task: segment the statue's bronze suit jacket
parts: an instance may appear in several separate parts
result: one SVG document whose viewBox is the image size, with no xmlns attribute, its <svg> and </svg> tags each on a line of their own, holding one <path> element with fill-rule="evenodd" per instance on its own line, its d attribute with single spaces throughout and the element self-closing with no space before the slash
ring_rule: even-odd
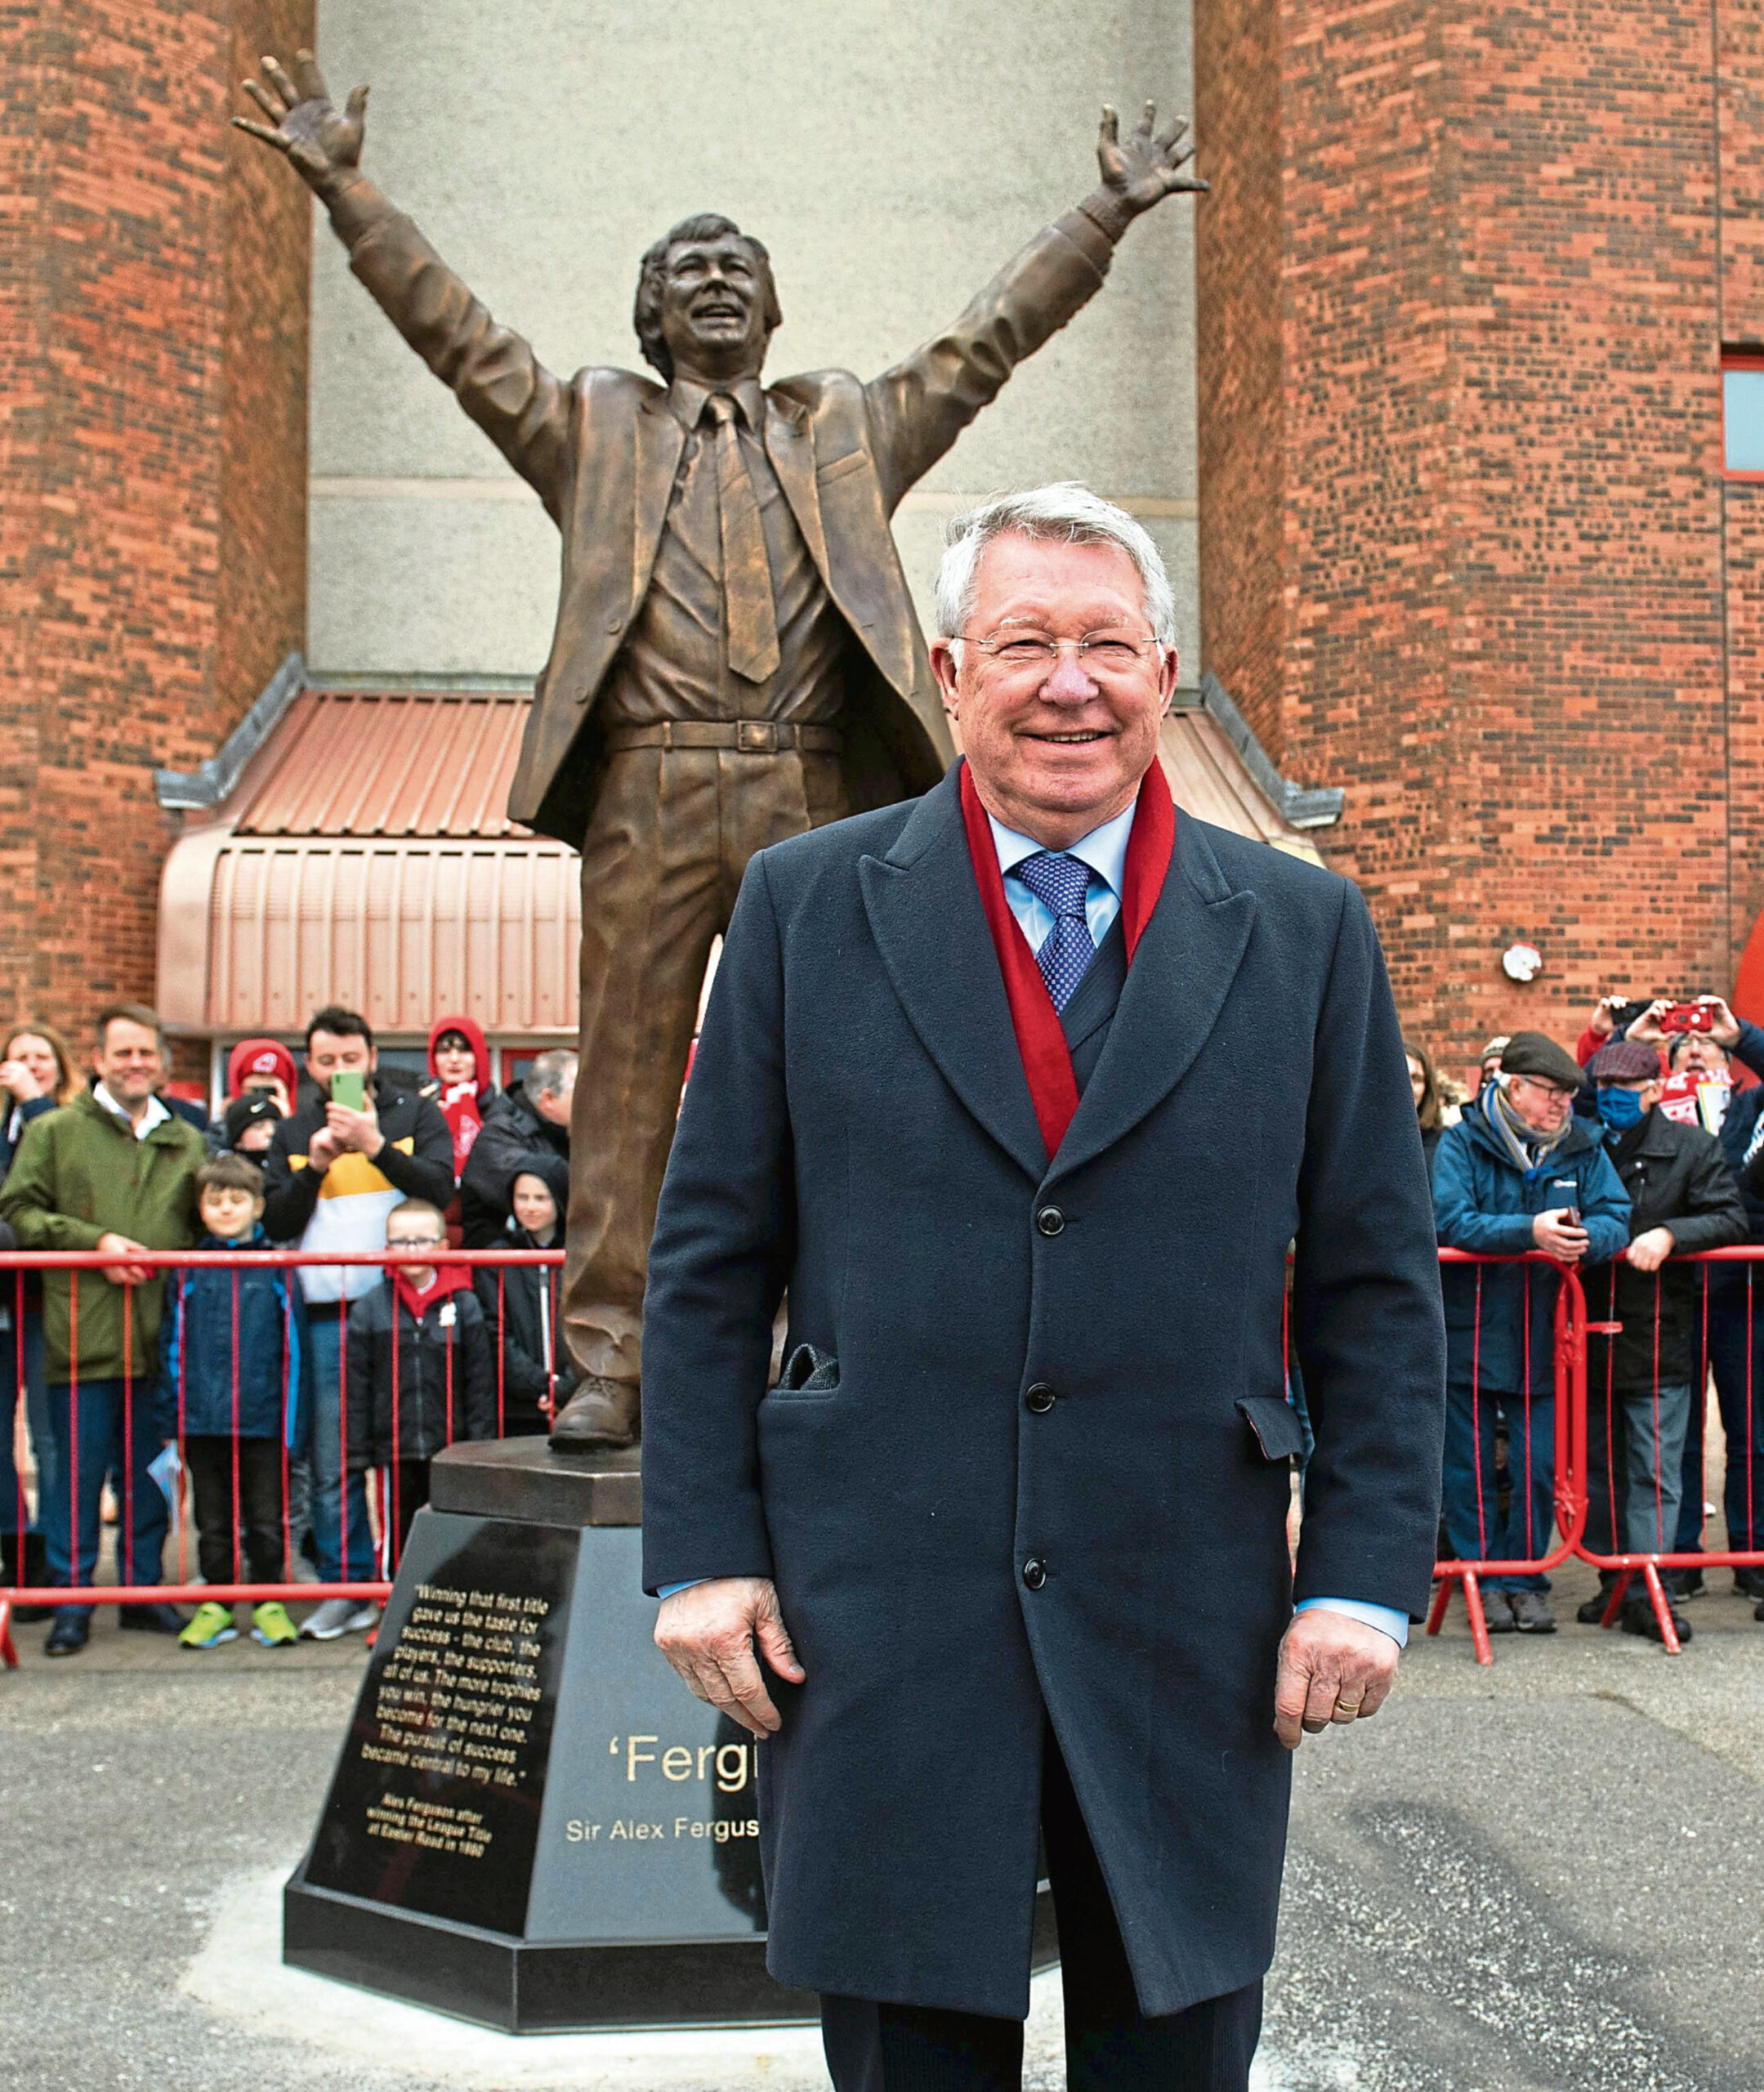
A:
<svg viewBox="0 0 1764 2092">
<path fill-rule="evenodd" d="M 543 368 L 528 342 L 498 323 L 405 217 L 386 206 L 352 242 L 351 266 L 395 324 L 542 499 L 562 534 L 562 581 L 556 626 L 511 789 L 510 817 L 575 847 L 581 843 L 601 772 L 595 704 L 648 585 L 686 434 L 659 383 L 619 369 L 585 369 L 566 383 Z M 998 392 L 1016 365 L 1070 319 L 1101 284 L 1113 247 L 1090 219 L 1075 211 L 1038 235 L 970 305 L 956 324 L 873 382 L 835 370 L 792 378 L 767 389 L 783 423 L 766 427 L 767 450 L 811 557 L 862 650 L 844 715 L 846 787 L 853 811 L 924 791 L 942 774 L 953 753 L 922 638 L 887 521 L 900 499 Z"/>
</svg>

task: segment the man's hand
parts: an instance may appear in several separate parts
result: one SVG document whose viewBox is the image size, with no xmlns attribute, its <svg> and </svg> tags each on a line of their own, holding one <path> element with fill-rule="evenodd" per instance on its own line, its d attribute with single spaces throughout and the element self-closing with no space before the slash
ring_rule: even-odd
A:
<svg viewBox="0 0 1764 2092">
<path fill-rule="evenodd" d="M 1531 1231 L 1538 1249 L 1564 1263 L 1576 1264 L 1588 1254 L 1591 1240 L 1586 1230 L 1566 1221 L 1567 1208 L 1547 1210 L 1534 1217 Z"/>
<path fill-rule="evenodd" d="M 342 1150 L 330 1128 L 327 1125 L 312 1136 L 308 1143 L 307 1158 L 308 1168 L 322 1178 L 335 1161 Z"/>
<path fill-rule="evenodd" d="M 1632 1240 L 1623 1252 L 1625 1261 L 1643 1273 L 1656 1272 L 1672 1254 L 1675 1245 L 1673 1235 L 1668 1227 L 1659 1226 L 1645 1232 Z"/>
<path fill-rule="evenodd" d="M 371 1160 L 377 1157 L 386 1142 L 379 1127 L 377 1110 L 372 1096 L 367 1097 L 363 1111 L 359 1111 L 333 1102 L 327 1106 L 327 1133 L 334 1149 L 340 1152 L 359 1152 Z"/>
<path fill-rule="evenodd" d="M 775 1588 L 769 1580 L 749 1577 L 715 1579 L 677 1593 L 662 1603 L 656 1621 L 654 1640 L 693 1693 L 762 1738 L 779 1730 L 782 1719 L 766 1688 L 754 1643 L 775 1674 L 792 1683 L 801 1683 L 806 1677 L 781 1619 Z"/>
<path fill-rule="evenodd" d="M 1275 1699 L 1275 1728 L 1281 1742 L 1290 1750 L 1298 1747 L 1302 1732 L 1318 1733 L 1333 1723 L 1344 1725 L 1373 1715 L 1387 1696 L 1396 1674 L 1400 1651 L 1393 1638 L 1362 1622 L 1320 1607 L 1296 1614 L 1280 1644 Z"/>
<path fill-rule="evenodd" d="M 98 1254 L 121 1257 L 145 1253 L 146 1245 L 118 1232 L 108 1232 L 101 1235 L 96 1246 Z M 151 1265 L 125 1263 L 106 1267 L 103 1273 L 107 1281 L 114 1285 L 144 1284 L 155 1275 Z"/>
<path fill-rule="evenodd" d="M 275 57 L 265 56 L 261 62 L 267 87 L 252 79 L 242 83 L 243 90 L 270 120 L 266 124 L 237 116 L 233 124 L 285 154 L 314 192 L 324 197 L 359 165 L 368 88 L 359 86 L 350 94 L 344 114 L 337 111 L 310 51 L 296 51 L 292 81 Z"/>
<path fill-rule="evenodd" d="M 1615 1029 L 1614 1012 L 1627 1004 L 1632 999 L 1625 994 L 1617 993 L 1601 996 L 1595 1006 L 1590 1020 L 1589 1029 L 1595 1036 L 1603 1039 L 1610 1037 Z"/>
<path fill-rule="evenodd" d="M 1672 1006 L 1672 998 L 1660 998 L 1654 1000 L 1629 1026 L 1626 1035 L 1631 1040 L 1660 1047 L 1665 1044 L 1666 1035 L 1660 1021 L 1664 1012 Z"/>
<path fill-rule="evenodd" d="M 1206 193 L 1210 184 L 1183 169 L 1194 157 L 1194 145 L 1183 143 L 1189 126 L 1178 118 L 1160 132 L 1155 130 L 1155 103 L 1147 101 L 1141 121 L 1124 141 L 1120 139 L 1118 114 L 1110 105 L 1104 107 L 1097 150 L 1102 185 L 1083 208 L 1114 239 L 1118 239 L 1131 221 L 1174 193 Z"/>
<path fill-rule="evenodd" d="M 1705 995 L 1698 999 L 1700 1005 L 1711 1012 L 1713 1020 L 1710 1035 L 1714 1043 L 1726 1051 L 1731 1052 L 1738 1045 L 1740 1034 L 1739 1022 L 1726 1000 L 1717 995 Z"/>
</svg>

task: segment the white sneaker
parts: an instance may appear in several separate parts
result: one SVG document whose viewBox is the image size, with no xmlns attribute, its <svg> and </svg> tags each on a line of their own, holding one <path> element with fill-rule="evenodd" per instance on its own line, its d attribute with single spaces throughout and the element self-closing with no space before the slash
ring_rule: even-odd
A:
<svg viewBox="0 0 1764 2092">
<path fill-rule="evenodd" d="M 364 1631 L 375 1625 L 378 1615 L 372 1603 L 345 1598 L 332 1598 L 319 1604 L 299 1628 L 300 1637 L 328 1641 L 350 1633 Z"/>
</svg>

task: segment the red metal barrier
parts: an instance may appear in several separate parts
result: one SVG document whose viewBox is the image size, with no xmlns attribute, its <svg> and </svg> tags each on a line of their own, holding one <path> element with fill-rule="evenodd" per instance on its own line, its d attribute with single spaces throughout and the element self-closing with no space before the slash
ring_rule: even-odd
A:
<svg viewBox="0 0 1764 2092">
<path fill-rule="evenodd" d="M 1665 1649 L 1677 1654 L 1681 1647 L 1660 1572 L 1709 1567 L 1764 1568 L 1764 1549 L 1735 1545 L 1730 1519 L 1727 1546 L 1714 1550 L 1700 1545 L 1707 1492 L 1706 1452 L 1703 1428 L 1711 1379 L 1711 1295 L 1713 1275 L 1723 1265 L 1744 1267 L 1744 1291 L 1739 1318 L 1743 1329 L 1743 1433 L 1737 1446 L 1730 1433 L 1726 1451 L 1730 1472 L 1736 1459 L 1744 1464 L 1745 1535 L 1756 1538 L 1762 1506 L 1755 1503 L 1757 1437 L 1755 1309 L 1764 1299 L 1756 1279 L 1764 1249 L 1750 1244 L 1671 1258 L 1655 1278 L 1650 1326 L 1641 1332 L 1652 1350 L 1646 1423 L 1652 1441 L 1649 1461 L 1655 1485 L 1655 1544 L 1646 1549 L 1618 1544 L 1619 1523 L 1630 1524 L 1632 1509 L 1618 1485 L 1616 1448 L 1628 1436 L 1623 1393 L 1616 1386 L 1615 1343 L 1605 1344 L 1603 1385 L 1590 1387 L 1586 1398 L 1589 1437 L 1601 1426 L 1605 1450 L 1601 1531 L 1610 1540 L 1603 1548 L 1583 1543 L 1576 1550 L 1583 1560 L 1615 1578 L 1601 1622 L 1607 1627 L 1617 1622 L 1634 1577 L 1641 1577 Z M 1676 1431 L 1668 1429 L 1664 1401 L 1673 1401 L 1681 1383 L 1662 1379 L 1661 1330 L 1667 1272 L 1699 1267 L 1699 1344 L 1687 1392 L 1690 1412 L 1704 1455 L 1695 1475 L 1697 1548 L 1681 1549 L 1664 1527 L 1664 1500 L 1676 1494 L 1668 1478 Z M 1588 1289 L 1606 1319 L 1589 1321 L 1588 1335 L 1614 1339 L 1626 1330 L 1616 1312 L 1614 1281 L 1609 1267 L 1588 1274 Z"/>
<path fill-rule="evenodd" d="M 1486 1665 L 1493 1661 L 1481 1586 L 1484 1577 L 1547 1574 L 1577 1552 L 1585 1520 L 1585 1299 L 1576 1269 L 1535 1251 L 1516 1257 L 1496 1257 L 1444 1248 L 1438 1252 L 1443 1266 L 1550 1266 L 1561 1279 L 1554 1308 L 1552 1493 L 1556 1540 L 1531 1558 L 1454 1559 L 1436 1562 L 1436 1588 L 1426 1626 L 1430 1636 L 1440 1633 L 1454 1588 L 1462 1590 L 1477 1661 Z M 1525 1296 L 1525 1325 L 1521 1333 L 1527 1385 L 1522 1392 L 1523 1448 L 1528 1498 L 1531 1451 L 1530 1404 L 1537 1397 L 1530 1388 L 1531 1292 Z M 1481 1485 L 1479 1370 L 1472 1366 L 1472 1438 L 1476 1451 L 1479 1500 Z M 1479 1277 L 1473 1354 L 1480 1356 L 1481 1290 Z M 1511 1435 L 1508 1451 L 1510 1478 L 1515 1452 Z"/>
<path fill-rule="evenodd" d="M 69 1562 L 68 1582 L 33 1585 L 25 1576 L 25 1534 L 32 1510 L 20 1466 L 12 1504 L 0 1507 L 0 1525 L 13 1536 L 13 1580 L 0 1587 L 0 1661 L 15 1665 L 10 1618 L 17 1607 L 311 1602 L 336 1598 L 382 1602 L 389 1592 L 407 1519 L 402 1491 L 417 1480 L 426 1497 L 426 1463 L 400 1463 L 399 1316 L 393 1316 L 391 1478 L 382 1469 L 377 1533 L 350 1532 L 351 1473 L 360 1470 L 366 1446 L 351 1442 L 348 1369 L 351 1299 L 304 1303 L 306 1322 L 315 1326 L 334 1316 L 337 1332 L 338 1548 L 346 1572 L 358 1558 L 374 1573 L 307 1583 L 288 1577 L 295 1540 L 287 1415 L 293 1392 L 296 1308 L 285 1302 L 282 1351 L 271 1371 L 280 1377 L 278 1491 L 282 1576 L 257 1580 L 243 1573 L 251 1497 L 243 1470 L 249 1439 L 241 1439 L 240 1275 L 254 1270 L 454 1266 L 497 1271 L 493 1316 L 486 1313 L 496 1437 L 508 1426 L 507 1273 L 520 1267 L 560 1267 L 562 1249 L 460 1251 L 441 1246 L 409 1253 L 324 1251 L 145 1252 L 120 1258 L 92 1253 L 0 1252 L 0 1285 L 11 1295 L 16 1379 L 8 1428 L 15 1433 L 26 1403 L 26 1274 L 42 1274 L 47 1297 L 60 1274 L 67 1280 L 67 1380 L 51 1383 L 51 1410 L 65 1432 L 65 1470 L 37 1498 L 37 1520 L 55 1526 Z M 180 1348 L 176 1384 L 163 1386 L 160 1403 L 175 1402 L 178 1470 L 166 1511 L 178 1527 L 176 1580 L 160 1583 L 164 1557 L 145 1566 L 134 1561 L 139 1490 L 160 1488 L 146 1473 L 141 1433 L 153 1431 L 160 1364 L 135 1359 L 138 1294 L 144 1285 L 170 1292 L 185 1273 L 221 1270 L 232 1272 L 230 1327 L 225 1366 L 230 1389 L 230 1432 L 197 1435 L 227 1441 L 231 1488 L 219 1491 L 230 1512 L 230 1580 L 193 1580 L 189 1560 L 194 1483 L 187 1452 L 189 1344 Z M 81 1274 L 122 1287 L 115 1376 L 86 1375 L 84 1416 L 106 1432 L 100 1473 L 82 1474 Z M 472 1434 L 466 1397 L 474 1400 L 481 1428 L 490 1389 L 455 1387 L 464 1312 L 444 1321 L 444 1442 Z M 107 1475 L 118 1504 L 116 1584 L 79 1581 L 80 1563 L 103 1550 L 99 1501 Z M 544 1428 L 560 1365 L 555 1278 L 547 1285 L 545 1388 L 529 1426 Z M 145 1268 L 164 1276 L 138 1281 L 110 1275 Z"/>
</svg>

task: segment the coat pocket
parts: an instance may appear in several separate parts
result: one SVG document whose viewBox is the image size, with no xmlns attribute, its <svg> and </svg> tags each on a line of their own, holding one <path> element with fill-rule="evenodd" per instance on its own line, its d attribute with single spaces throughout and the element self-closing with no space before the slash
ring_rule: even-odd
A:
<svg viewBox="0 0 1764 2092">
<path fill-rule="evenodd" d="M 1264 1459 L 1271 1463 L 1282 1461 L 1303 1452 L 1303 1434 L 1296 1411 L 1284 1398 L 1272 1396 L 1252 1396 L 1239 1398 L 1235 1405 L 1252 1432 Z"/>
<path fill-rule="evenodd" d="M 817 467 L 817 481 L 823 486 L 863 468 L 868 460 L 868 454 L 860 449 L 833 459 Z"/>
<path fill-rule="evenodd" d="M 779 1382 L 772 1392 L 774 1396 L 819 1395 L 833 1393 L 839 1388 L 840 1373 L 837 1357 L 806 1343 L 798 1345 L 786 1360 Z"/>
</svg>

